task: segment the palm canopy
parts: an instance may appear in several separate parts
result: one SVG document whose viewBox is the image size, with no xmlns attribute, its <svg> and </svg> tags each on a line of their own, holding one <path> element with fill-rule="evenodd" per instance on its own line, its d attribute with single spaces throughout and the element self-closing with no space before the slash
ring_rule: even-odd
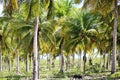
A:
<svg viewBox="0 0 120 80">
<path fill-rule="evenodd" d="M 114 0 L 108 1 L 110 0 L 84 0 L 83 7 L 84 8 L 89 8 L 90 9 L 101 13 L 105 16 L 112 11 L 113 11 L 114 7 Z"/>
<path fill-rule="evenodd" d="M 96 38 L 95 40 L 96 36 L 97 38 L 98 30 L 97 30 L 99 26 L 98 19 L 99 21 L 100 17 L 96 16 L 100 14 L 94 15 L 92 15 L 92 14 L 88 12 L 83 12 L 79 11 L 74 14 L 78 15 L 75 17 L 71 17 L 67 19 L 64 25 L 69 28 L 67 32 L 66 30 L 66 34 L 72 34 L 68 36 L 70 37 L 69 38 L 70 40 L 67 45 L 68 45 L 67 48 L 70 48 L 68 46 L 75 44 L 73 45 L 76 46 L 79 44 L 79 43 L 84 45 L 91 41 L 95 42 Z M 71 49 L 67 49 L 69 50 Z"/>
</svg>

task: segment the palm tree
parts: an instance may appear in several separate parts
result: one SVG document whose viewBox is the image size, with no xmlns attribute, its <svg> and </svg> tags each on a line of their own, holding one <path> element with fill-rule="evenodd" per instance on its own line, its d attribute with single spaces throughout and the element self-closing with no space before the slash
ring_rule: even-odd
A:
<svg viewBox="0 0 120 80">
<path fill-rule="evenodd" d="M 37 61 L 38 57 L 38 39 L 37 41 L 38 37 L 38 32 L 39 18 L 39 8 L 40 8 L 39 4 L 40 4 L 39 0 L 34 0 L 30 1 L 26 1 L 24 4 L 23 2 L 23 10 L 26 10 L 26 8 L 29 12 L 24 11 L 24 14 L 27 14 L 27 18 L 26 16 L 24 17 L 28 20 L 30 16 L 31 18 L 31 14 L 33 10 L 34 12 L 33 11 L 34 19 L 34 23 L 35 27 L 34 25 L 34 31 L 33 44 L 33 56 L 34 54 L 33 61 L 33 80 L 37 80 L 38 78 L 38 59 Z M 31 9 L 32 7 L 32 11 Z M 34 5 L 31 5 L 32 4 Z"/>
<path fill-rule="evenodd" d="M 117 33 L 118 19 L 118 13 L 117 0 L 115 0 L 114 3 L 114 21 L 113 34 L 113 47 L 112 60 L 112 67 L 111 72 L 112 74 L 116 72 L 116 54 L 117 48 L 116 50 L 117 40 Z"/>
<path fill-rule="evenodd" d="M 29 4 L 29 2 L 34 4 L 29 6 L 31 7 L 32 5 L 32 9 L 31 12 L 33 10 L 33 14 L 35 18 L 35 20 L 34 18 L 35 22 L 34 25 L 35 23 L 34 30 L 34 35 L 33 46 L 34 58 L 33 63 L 34 61 L 33 75 L 33 80 L 37 80 L 37 75 L 38 71 L 37 66 L 38 66 L 37 61 L 38 47 L 37 42 L 38 40 L 37 39 L 38 35 L 37 37 L 38 31 L 39 17 L 39 9 L 40 7 L 39 2 L 40 4 L 39 0 L 33 0 L 30 2 L 31 1 L 26 1 L 26 4 Z M 11 0 L 6 2 L 6 0 L 5 1 L 5 10 L 7 14 L 5 15 L 12 16 L 14 10 L 17 9 L 18 9 L 18 0 Z M 30 12 L 29 12 L 30 15 L 32 13 Z"/>
<path fill-rule="evenodd" d="M 98 21 L 97 22 L 96 17 L 99 21 L 99 15 L 91 15 L 91 13 L 87 12 L 80 13 L 80 11 L 76 12 L 74 13 L 76 13 L 76 17 L 67 18 L 69 19 L 67 20 L 66 21 L 66 25 L 67 23 L 70 29 L 68 31 L 69 34 L 71 34 L 71 39 L 69 39 L 69 41 L 67 45 L 68 45 L 68 50 L 70 50 L 69 47 L 71 44 L 75 46 L 73 48 L 79 44 L 81 44 L 84 50 L 84 54 L 83 58 L 84 64 L 84 68 L 83 70 L 85 75 L 86 56 L 86 53 L 92 49 L 92 45 L 95 41 L 95 39 L 98 33 L 97 30 L 98 23 L 97 25 Z"/>
<path fill-rule="evenodd" d="M 23 33 L 23 35 L 21 41 L 22 42 L 18 42 L 18 46 L 16 47 L 20 48 L 18 47 L 23 47 L 24 48 L 26 53 L 28 53 L 29 49 L 31 49 L 32 44 L 31 46 L 33 39 L 34 35 L 33 34 L 34 30 L 33 32 L 34 29 L 32 28 L 33 26 L 32 20 L 29 20 L 30 14 L 32 18 L 33 15 L 31 15 L 31 11 L 29 12 L 30 13 L 26 12 L 26 7 L 28 10 L 27 6 L 28 7 L 30 6 L 27 4 L 31 4 L 33 2 L 28 2 L 30 1 L 24 3 L 19 7 L 23 7 L 22 8 L 23 11 L 21 11 L 25 14 L 21 15 L 19 13 L 19 17 L 18 15 L 16 19 L 20 18 L 19 19 L 18 22 L 14 22 L 13 24 L 17 23 L 18 25 L 19 23 L 19 26 L 15 26 L 11 25 L 13 26 L 12 29 L 14 27 L 13 31 L 14 31 L 16 35 L 16 31 L 17 33 L 20 32 L 18 33 Z M 36 3 L 38 3 L 31 6 L 32 7 L 36 7 L 34 6 L 39 4 L 39 2 L 34 2 Z M 38 15 L 39 11 L 38 13 L 34 13 L 34 16 Z M 35 17 L 35 22 L 36 21 L 37 23 L 39 21 L 37 21 L 36 20 L 38 20 L 38 18 L 36 19 Z M 26 21 L 22 19 L 27 19 L 27 21 Z M 38 23 L 35 24 L 37 25 L 35 26 L 38 26 Z M 40 27 L 39 27 L 39 29 L 42 29 Z M 38 33 L 37 31 L 37 35 L 38 37 Z M 26 63 L 26 67 L 27 69 L 27 65 Z M 29 13 L 27 14 L 29 15 L 24 15 L 26 14 Z M 28 55 L 25 56 L 28 57 Z M 37 56 L 36 54 L 35 58 Z M 37 74 L 36 72 L 35 76 Z M 27 59 L 26 62 L 27 64 Z M 25 13 L 24 11 L 25 9 Z M 29 25 L 28 23 L 29 21 Z M 42 30 L 40 30 L 38 30 L 40 31 Z M 38 44 L 37 46 L 39 46 Z M 36 67 L 38 67 L 37 65 Z M 23 45 L 20 45 L 21 44 Z"/>
<path fill-rule="evenodd" d="M 17 10 L 18 8 L 17 0 L 10 0 L 10 1 L 6 1 L 6 0 L 4 0 L 4 7 L 3 8 L 4 8 L 4 15 L 6 15 L 7 17 L 10 16 L 10 17 L 12 16 L 14 10 Z M 1 63 L 1 65 L 0 65 L 0 71 L 2 71 L 2 53 L 0 54 L 0 63 Z M 1 52 L 2 52 L 2 51 Z"/>
<path fill-rule="evenodd" d="M 33 45 L 34 58 L 33 59 L 34 64 L 33 73 L 33 80 L 36 80 L 37 79 L 38 69 L 38 60 L 37 62 L 38 54 L 38 39 L 37 41 L 38 37 L 38 29 L 39 27 L 37 26 L 41 26 L 39 24 L 39 16 L 41 11 L 42 13 L 42 5 L 44 8 L 44 4 L 43 5 L 42 2 L 44 3 L 44 1 L 43 2 L 42 0 L 41 4 L 39 0 L 33 0 L 30 2 L 31 1 L 26 1 L 25 5 L 22 6 L 24 6 L 24 10 L 27 10 L 26 14 L 27 12 L 27 16 L 25 16 L 28 21 L 30 16 L 31 18 L 31 14 L 33 10 L 33 15 L 35 18 L 34 22 L 35 20 L 34 32 Z M 52 9 L 51 8 L 53 4 L 52 2 L 54 1 L 50 0 L 50 4 L 48 0 L 47 3 L 49 3 L 48 9 Z M 49 12 L 52 10 L 48 11 Z M 50 13 L 49 14 L 50 16 Z M 41 27 L 40 28 L 41 30 Z"/>
<path fill-rule="evenodd" d="M 112 59 L 112 64 L 111 73 L 115 73 L 116 71 L 116 47 L 117 37 L 117 33 L 118 19 L 118 5 L 117 4 L 119 0 L 118 1 L 116 0 L 107 1 L 109 0 L 100 1 L 98 0 L 99 1 L 94 0 L 96 1 L 90 0 L 85 0 L 84 3 L 83 7 L 88 7 L 89 5 L 91 9 L 92 8 L 94 11 L 98 11 L 101 12 L 104 16 L 105 14 L 105 16 L 113 10 L 114 10 L 114 19 L 113 34 L 113 44 Z"/>
<path fill-rule="evenodd" d="M 72 0 L 63 0 L 61 1 L 55 1 L 56 5 L 55 3 L 56 16 L 58 19 L 58 25 L 57 25 L 59 29 L 56 31 L 56 35 L 58 39 L 57 38 L 58 42 L 57 40 L 58 44 L 60 57 L 60 63 L 61 61 L 60 66 L 60 72 L 63 73 L 64 71 L 63 72 L 64 64 L 64 59 L 63 48 L 65 40 L 66 35 L 65 37 L 64 32 L 65 29 L 63 25 L 61 24 L 63 23 L 65 19 L 67 14 L 69 14 L 69 12 L 72 6 Z"/>
</svg>

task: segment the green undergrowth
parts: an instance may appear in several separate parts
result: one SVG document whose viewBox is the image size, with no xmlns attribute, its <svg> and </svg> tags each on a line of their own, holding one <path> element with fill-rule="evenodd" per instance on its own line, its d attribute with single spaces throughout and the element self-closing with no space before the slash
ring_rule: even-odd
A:
<svg viewBox="0 0 120 80">
<path fill-rule="evenodd" d="M 41 80 L 51 80 L 49 79 L 58 80 L 70 80 L 71 77 L 75 74 L 79 74 L 83 76 L 83 66 L 82 64 L 80 68 L 79 69 L 76 63 L 73 68 L 73 66 L 71 66 L 69 70 L 68 68 L 68 71 L 65 71 L 66 67 L 64 65 L 64 72 L 62 73 L 59 72 L 60 69 L 59 62 L 57 59 L 55 62 L 55 67 L 50 70 L 47 68 L 46 62 L 45 60 L 41 60 L 40 69 L 40 76 Z M 27 78 L 25 77 L 31 78 L 32 76 L 32 67 L 31 70 L 28 72 L 26 72 L 25 68 L 25 64 L 22 64 L 21 68 L 20 66 L 20 74 L 17 74 L 16 71 L 16 67 L 13 67 L 11 71 L 10 72 L 6 69 L 5 69 L 1 72 L 0 73 L 0 80 L 28 80 L 24 78 Z M 100 67 L 100 64 L 97 64 L 97 60 L 95 64 L 91 66 L 87 64 L 86 65 L 86 76 L 95 77 L 101 77 L 105 76 L 107 79 L 105 80 L 113 80 L 115 78 L 119 78 L 120 76 L 120 72 L 118 72 L 114 74 L 110 75 L 112 73 L 108 72 L 103 72 L 107 70 L 104 70 L 104 68 Z M 96 79 L 91 79 L 94 80 Z"/>
<path fill-rule="evenodd" d="M 21 69 L 21 72 L 19 74 L 17 73 L 13 70 L 13 71 L 8 72 L 10 71 L 4 71 L 0 72 L 0 80 L 21 80 L 21 78 L 31 77 L 32 74 L 29 72 L 29 73 L 24 71 L 23 73 Z M 26 80 L 26 79 L 25 78 L 25 80 Z"/>
<path fill-rule="evenodd" d="M 110 74 L 110 78 L 113 78 L 120 79 L 120 72 L 117 72 L 111 75 Z"/>
</svg>

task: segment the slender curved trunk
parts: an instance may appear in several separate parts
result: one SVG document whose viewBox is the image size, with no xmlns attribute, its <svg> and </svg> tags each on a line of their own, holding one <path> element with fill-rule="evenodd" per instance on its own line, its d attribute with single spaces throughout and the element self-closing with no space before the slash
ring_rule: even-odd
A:
<svg viewBox="0 0 120 80">
<path fill-rule="evenodd" d="M 27 53 L 26 56 L 26 72 L 29 72 L 29 53 Z"/>
<path fill-rule="evenodd" d="M 117 0 L 115 0 L 114 3 L 114 21 L 113 34 L 113 46 L 112 59 L 112 63 L 111 74 L 115 73 L 116 71 L 116 52 L 117 38 L 117 33 L 118 19 L 118 13 Z"/>
<path fill-rule="evenodd" d="M 2 72 L 2 53 L 0 51 L 0 72 Z"/>
<path fill-rule="evenodd" d="M 37 80 L 38 78 L 38 39 L 37 41 L 38 37 L 37 39 L 38 35 L 38 27 L 39 21 L 39 17 L 35 17 L 35 23 L 34 30 L 34 34 L 33 47 L 33 56 L 34 54 L 33 59 L 33 80 Z"/>
</svg>

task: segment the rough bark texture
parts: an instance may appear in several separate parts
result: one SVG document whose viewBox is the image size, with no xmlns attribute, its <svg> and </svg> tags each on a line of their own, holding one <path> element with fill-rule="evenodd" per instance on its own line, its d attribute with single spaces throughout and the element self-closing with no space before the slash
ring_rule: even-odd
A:
<svg viewBox="0 0 120 80">
<path fill-rule="evenodd" d="M 112 67 L 111 74 L 115 73 L 116 71 L 116 51 L 117 37 L 117 33 L 118 19 L 118 11 L 117 4 L 117 0 L 115 0 L 114 3 L 114 19 L 115 17 L 114 22 L 113 35 L 113 46 L 112 59 Z"/>
<path fill-rule="evenodd" d="M 2 53 L 0 51 L 0 73 L 2 70 Z"/>
<path fill-rule="evenodd" d="M 36 17 L 35 20 L 34 33 L 33 47 L 33 51 L 34 55 L 33 60 L 33 80 L 37 80 L 38 79 L 37 75 L 38 77 L 38 45 L 36 44 L 38 44 L 37 40 L 38 42 L 37 38 L 38 40 L 37 36 L 38 37 L 37 33 L 38 35 L 38 29 L 39 17 Z"/>
<path fill-rule="evenodd" d="M 27 52 L 26 59 L 26 72 L 29 72 L 29 54 Z"/>
</svg>

